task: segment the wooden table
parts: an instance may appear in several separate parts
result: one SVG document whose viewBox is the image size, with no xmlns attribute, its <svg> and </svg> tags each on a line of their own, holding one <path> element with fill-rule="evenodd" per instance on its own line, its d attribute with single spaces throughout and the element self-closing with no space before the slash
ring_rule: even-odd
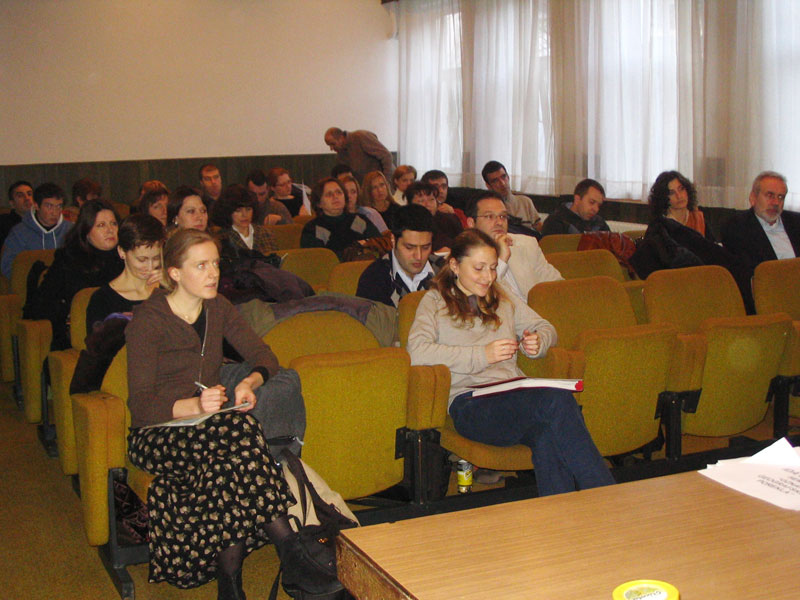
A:
<svg viewBox="0 0 800 600">
<path fill-rule="evenodd" d="M 338 541 L 340 579 L 359 600 L 386 600 L 414 598 L 420 600 L 485 599 L 610 599 L 615 586 L 634 579 L 659 579 L 678 587 L 682 599 L 800 599 L 800 512 L 784 510 L 734 491 L 693 472 L 556 496 L 534 499 L 342 531 Z"/>
</svg>

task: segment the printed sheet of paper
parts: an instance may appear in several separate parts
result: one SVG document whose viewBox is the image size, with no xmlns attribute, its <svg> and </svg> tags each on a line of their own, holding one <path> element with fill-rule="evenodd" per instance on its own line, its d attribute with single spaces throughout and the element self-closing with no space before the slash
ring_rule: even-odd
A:
<svg viewBox="0 0 800 600">
<path fill-rule="evenodd" d="M 784 437 L 750 458 L 719 461 L 698 473 L 738 491 L 780 507 L 800 511 L 800 448 L 793 448 Z"/>
</svg>

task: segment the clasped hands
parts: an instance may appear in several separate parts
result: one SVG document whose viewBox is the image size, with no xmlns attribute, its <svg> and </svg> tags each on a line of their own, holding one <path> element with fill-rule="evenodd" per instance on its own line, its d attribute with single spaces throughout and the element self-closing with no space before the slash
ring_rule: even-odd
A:
<svg viewBox="0 0 800 600">
<path fill-rule="evenodd" d="M 531 332 L 526 329 L 523 333 L 522 339 L 518 340 L 508 338 L 496 340 L 488 344 L 484 347 L 489 364 L 493 364 L 499 362 L 510 359 L 515 355 L 517 348 L 521 346 L 525 353 L 532 356 L 536 356 L 539 352 L 540 348 L 540 341 L 539 334 L 535 331 Z"/>
</svg>

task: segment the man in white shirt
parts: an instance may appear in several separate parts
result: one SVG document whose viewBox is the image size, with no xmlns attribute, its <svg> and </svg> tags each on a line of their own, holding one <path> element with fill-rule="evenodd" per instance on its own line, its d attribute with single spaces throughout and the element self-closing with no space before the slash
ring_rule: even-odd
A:
<svg viewBox="0 0 800 600">
<path fill-rule="evenodd" d="M 488 161 L 482 170 L 482 176 L 489 190 L 496 192 L 500 196 L 507 207 L 509 215 L 519 218 L 523 226 L 540 231 L 542 226 L 542 220 L 532 201 L 528 196 L 513 194 L 510 185 L 510 179 L 505 167 L 499 161 Z"/>
<path fill-rule="evenodd" d="M 468 207 L 467 214 L 468 225 L 482 231 L 493 238 L 498 244 L 500 251 L 498 258 L 497 279 L 506 289 L 518 295 L 526 302 L 529 290 L 539 282 L 562 280 L 563 278 L 556 268 L 548 263 L 535 238 L 525 235 L 508 233 L 508 208 L 499 194 L 490 191 L 482 194 Z"/>
<path fill-rule="evenodd" d="M 359 279 L 356 295 L 396 307 L 402 297 L 411 292 L 428 289 L 437 269 L 429 261 L 432 250 L 434 219 L 427 208 L 418 204 L 409 204 L 397 210 L 392 231 L 394 238 L 394 249 L 368 266 Z"/>
<path fill-rule="evenodd" d="M 738 212 L 722 226 L 722 243 L 726 249 L 744 258 L 754 267 L 762 261 L 800 257 L 800 214 L 784 210 L 783 206 L 788 189 L 786 178 L 775 171 L 764 171 L 755 178 L 749 197 L 751 209 Z"/>
</svg>

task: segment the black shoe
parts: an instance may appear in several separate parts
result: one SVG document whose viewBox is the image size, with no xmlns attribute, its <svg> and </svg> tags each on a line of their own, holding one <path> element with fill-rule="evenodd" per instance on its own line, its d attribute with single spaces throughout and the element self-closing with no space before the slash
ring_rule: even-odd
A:
<svg viewBox="0 0 800 600">
<path fill-rule="evenodd" d="M 287 593 L 294 597 L 293 592 L 303 592 L 314 595 L 323 594 L 330 594 L 342 590 L 343 587 L 336 577 L 316 564 L 302 546 L 298 534 L 294 533 L 279 545 L 278 554 L 281 562 L 282 576 L 282 584 Z M 335 573 L 335 563 L 329 566 L 327 570 Z"/>
<path fill-rule="evenodd" d="M 246 596 L 242 586 L 242 571 L 240 570 L 233 576 L 219 573 L 217 578 L 218 586 L 218 600 L 246 600 Z"/>
</svg>

